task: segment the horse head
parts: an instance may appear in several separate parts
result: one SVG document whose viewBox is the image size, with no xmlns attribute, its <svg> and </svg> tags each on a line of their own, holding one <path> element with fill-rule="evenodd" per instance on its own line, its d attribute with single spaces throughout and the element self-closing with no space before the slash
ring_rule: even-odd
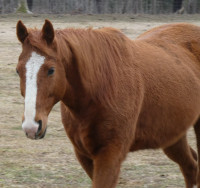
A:
<svg viewBox="0 0 200 188">
<path fill-rule="evenodd" d="M 22 52 L 21 52 L 16 70 L 20 78 L 20 85 L 21 93 L 24 98 L 25 102 L 24 112 L 22 120 L 22 127 L 28 138 L 35 139 L 39 139 L 44 137 L 46 132 L 48 115 L 55 104 L 63 98 L 65 93 L 66 80 L 65 77 L 65 69 L 63 65 L 57 56 L 57 49 L 56 45 L 55 32 L 53 27 L 50 21 L 46 20 L 43 26 L 42 30 L 31 29 L 27 29 L 25 25 L 19 20 L 16 28 L 17 36 L 22 45 Z"/>
</svg>

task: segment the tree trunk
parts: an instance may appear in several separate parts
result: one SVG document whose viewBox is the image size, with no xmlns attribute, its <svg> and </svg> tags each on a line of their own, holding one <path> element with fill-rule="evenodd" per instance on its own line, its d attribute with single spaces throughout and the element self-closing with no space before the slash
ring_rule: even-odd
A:
<svg viewBox="0 0 200 188">
<path fill-rule="evenodd" d="M 31 13 L 28 8 L 27 4 L 27 0 L 20 0 L 19 3 L 18 8 L 16 12 L 23 13 Z"/>
<path fill-rule="evenodd" d="M 175 13 L 182 8 L 182 1 L 184 0 L 174 0 L 173 3 L 173 12 Z"/>
<path fill-rule="evenodd" d="M 27 0 L 28 9 L 31 11 L 32 10 L 33 0 Z"/>
<path fill-rule="evenodd" d="M 157 0 L 153 0 L 152 3 L 152 13 L 155 14 L 157 13 L 157 6 L 156 8 L 157 4 Z"/>
</svg>

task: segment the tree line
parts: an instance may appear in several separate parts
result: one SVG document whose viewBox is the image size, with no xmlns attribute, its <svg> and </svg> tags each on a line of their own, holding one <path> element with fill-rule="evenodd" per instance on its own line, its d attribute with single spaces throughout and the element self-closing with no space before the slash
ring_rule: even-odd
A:
<svg viewBox="0 0 200 188">
<path fill-rule="evenodd" d="M 41 13 L 68 14 L 111 14 L 115 13 L 124 14 L 159 14 L 182 13 L 190 13 L 188 14 L 200 13 L 200 0 L 55 0 L 0 0 L 0 14 L 11 13 L 16 12 L 20 7 L 24 6 L 24 11 L 28 10 L 34 13 L 43 14 Z"/>
</svg>

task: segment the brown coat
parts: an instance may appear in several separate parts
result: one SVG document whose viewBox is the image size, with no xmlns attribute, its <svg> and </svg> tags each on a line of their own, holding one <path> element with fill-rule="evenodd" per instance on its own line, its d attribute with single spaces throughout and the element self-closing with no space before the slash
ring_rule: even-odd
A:
<svg viewBox="0 0 200 188">
<path fill-rule="evenodd" d="M 67 134 L 72 142 L 77 157 L 84 169 L 93 181 L 93 188 L 112 188 L 116 186 L 121 164 L 128 152 L 143 149 L 152 149 L 162 148 L 169 158 L 178 163 L 184 176 L 187 188 L 191 188 L 197 183 L 200 188 L 200 177 L 196 181 L 197 171 L 197 156 L 195 151 L 187 145 L 186 136 L 187 129 L 196 123 L 195 129 L 199 145 L 199 124 L 198 120 L 200 112 L 200 27 L 188 24 L 171 24 L 158 27 L 147 32 L 132 41 L 119 31 L 111 28 L 96 29 L 75 29 L 55 30 L 47 19 L 42 30 L 28 30 L 28 37 L 20 33 L 25 26 L 18 22 L 18 38 L 23 44 L 24 49 L 30 48 L 47 57 L 55 59 L 57 67 L 62 67 L 65 73 L 57 71 L 54 76 L 59 78 L 59 82 L 54 81 L 56 95 L 50 94 L 57 99 L 45 108 L 48 113 L 57 101 L 61 101 L 62 120 Z M 41 90 L 41 94 L 36 99 L 41 103 L 37 117 L 42 118 L 45 105 L 49 103 Z M 49 89 L 46 88 L 46 97 Z"/>
</svg>

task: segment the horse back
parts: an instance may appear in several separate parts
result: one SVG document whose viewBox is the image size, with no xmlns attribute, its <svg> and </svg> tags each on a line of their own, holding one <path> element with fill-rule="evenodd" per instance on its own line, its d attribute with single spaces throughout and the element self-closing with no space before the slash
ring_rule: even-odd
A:
<svg viewBox="0 0 200 188">
<path fill-rule="evenodd" d="M 200 28 L 189 24 L 170 24 L 153 29 L 143 34 L 135 40 L 140 54 L 137 59 L 140 61 L 139 66 L 145 86 L 143 104 L 137 124 L 136 137 L 132 146 L 131 150 L 151 148 L 164 148 L 174 143 L 183 136 L 189 127 L 195 123 L 199 116 L 200 110 L 200 104 L 199 100 L 200 96 Z"/>
</svg>

